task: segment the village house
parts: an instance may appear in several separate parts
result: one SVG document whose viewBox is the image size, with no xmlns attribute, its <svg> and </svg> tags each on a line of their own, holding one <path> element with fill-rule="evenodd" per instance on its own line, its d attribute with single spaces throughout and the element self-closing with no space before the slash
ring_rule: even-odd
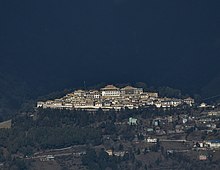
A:
<svg viewBox="0 0 220 170">
<path fill-rule="evenodd" d="M 81 97 L 85 95 L 87 93 L 83 90 L 76 90 L 75 92 L 74 90 L 74 95 Z"/>
<path fill-rule="evenodd" d="M 137 119 L 130 117 L 128 123 L 130 125 L 137 125 Z"/>
<path fill-rule="evenodd" d="M 213 149 L 219 149 L 220 147 L 220 140 L 208 140 L 210 141 L 206 141 L 205 144 L 209 147 Z"/>
<path fill-rule="evenodd" d="M 158 140 L 156 139 L 158 138 L 154 138 L 148 137 L 146 140 L 147 143 L 157 143 Z"/>
<path fill-rule="evenodd" d="M 147 95 L 151 98 L 158 98 L 159 97 L 158 93 L 154 92 L 147 92 Z"/>
<path fill-rule="evenodd" d="M 191 106 L 195 103 L 194 99 L 193 99 L 190 97 L 187 98 L 182 101 Z"/>
</svg>

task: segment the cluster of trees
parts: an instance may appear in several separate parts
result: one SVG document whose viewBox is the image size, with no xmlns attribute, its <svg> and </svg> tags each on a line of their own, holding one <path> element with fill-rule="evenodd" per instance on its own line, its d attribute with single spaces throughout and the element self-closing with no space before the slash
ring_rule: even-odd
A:
<svg viewBox="0 0 220 170">
<path fill-rule="evenodd" d="M 194 170 L 199 169 L 218 169 L 220 168 L 220 164 L 219 161 L 213 161 L 212 158 L 213 158 L 212 155 L 208 154 L 207 156 L 208 160 L 206 161 L 202 161 L 195 159 L 193 159 L 188 155 L 181 153 L 175 153 L 167 155 L 166 159 L 168 160 L 172 160 L 173 162 L 173 168 L 178 169 L 190 169 Z"/>
<path fill-rule="evenodd" d="M 129 168 L 135 169 L 139 169 L 142 167 L 142 163 L 136 159 L 134 153 L 124 153 L 126 154 L 122 157 L 113 156 L 109 156 L 107 152 L 106 153 L 104 149 L 100 149 L 102 150 L 96 152 L 94 149 L 90 148 L 88 148 L 85 155 L 83 155 L 82 160 L 82 164 L 88 168 L 90 170 L 95 170 L 112 169 L 116 170 L 123 169 L 131 169 Z M 129 166 L 127 165 L 130 164 Z"/>
<path fill-rule="evenodd" d="M 101 133 L 100 129 L 95 128 L 88 126 L 90 123 L 95 121 L 91 114 L 85 112 L 85 114 L 79 111 L 73 111 L 73 112 L 65 110 L 40 110 L 36 112 L 31 116 L 26 114 L 16 116 L 12 121 L 12 129 L 0 129 L 0 147 L 6 148 L 10 154 L 21 153 L 24 155 L 30 155 L 39 150 L 46 149 L 60 148 L 69 146 L 74 145 L 86 144 L 99 145 L 101 142 Z"/>
<path fill-rule="evenodd" d="M 101 109 L 94 113 L 91 113 L 87 111 L 79 110 L 68 110 L 50 109 L 39 109 L 37 113 L 37 119 L 34 123 L 38 126 L 50 126 L 48 127 L 54 126 L 59 127 L 64 125 L 68 126 L 72 126 L 83 127 L 88 126 L 94 123 L 105 121 L 114 122 L 116 121 L 116 113 L 114 110 L 108 111 L 110 112 L 105 112 L 102 110 Z M 51 122 L 50 120 L 52 119 L 53 121 Z"/>
<path fill-rule="evenodd" d="M 0 114 L 0 121 L 1 121 L 15 114 L 18 109 L 20 109 L 21 106 L 27 97 L 28 90 L 27 89 L 27 84 L 19 80 L 18 80 L 10 75 L 9 74 L 0 72 Z"/>
<path fill-rule="evenodd" d="M 132 110 L 127 109 L 119 111 L 110 110 L 109 112 L 104 112 L 101 110 L 99 110 L 95 113 L 91 113 L 86 111 L 78 110 L 62 110 L 44 109 L 40 109 L 30 114 L 16 115 L 12 120 L 12 129 L 4 129 L 0 130 L 0 146 L 6 148 L 10 154 L 18 153 L 22 153 L 24 155 L 30 155 L 39 150 L 45 149 L 49 149 L 65 147 L 73 145 L 88 144 L 97 145 L 101 143 L 103 134 L 108 135 L 115 135 L 119 132 L 117 128 L 114 123 L 117 121 L 127 121 L 129 117 L 135 116 L 146 115 L 150 116 L 156 112 L 158 112 L 153 108 L 144 109 Z M 133 140 L 134 136 L 130 126 L 124 126 L 123 137 L 129 140 Z"/>
<path fill-rule="evenodd" d="M 45 149 L 61 148 L 73 145 L 88 144 L 97 145 L 101 143 L 101 135 L 99 131 L 95 129 L 89 128 L 82 129 L 73 127 L 65 127 L 61 128 L 57 127 L 55 128 L 42 127 L 38 128 L 32 128 L 26 131 L 24 131 L 21 129 L 12 129 L 8 130 L 0 131 L 0 143 L 1 147 L 7 148 L 10 154 L 21 153 L 25 155 L 32 155 L 34 151 Z"/>
<path fill-rule="evenodd" d="M 85 154 L 82 158 L 82 164 L 88 167 L 88 169 L 94 170 L 92 169 L 100 170 L 104 169 L 109 168 L 117 170 L 118 168 L 117 164 L 118 165 L 120 161 L 121 160 L 116 157 L 108 155 L 103 149 L 97 154 L 95 150 L 90 148 L 90 149 L 87 150 L 86 155 Z"/>
<path fill-rule="evenodd" d="M 158 90 L 160 96 L 163 97 L 170 97 L 181 98 L 182 96 L 182 94 L 180 90 L 168 87 L 159 87 Z"/>
</svg>

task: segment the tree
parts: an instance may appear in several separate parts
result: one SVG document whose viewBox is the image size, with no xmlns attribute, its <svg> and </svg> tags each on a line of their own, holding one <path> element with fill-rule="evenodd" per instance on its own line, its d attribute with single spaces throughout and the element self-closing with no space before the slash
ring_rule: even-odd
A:
<svg viewBox="0 0 220 170">
<path fill-rule="evenodd" d="M 142 88 L 146 91 L 147 90 L 147 86 L 146 83 L 142 82 L 137 82 L 135 85 L 135 87 Z"/>
<path fill-rule="evenodd" d="M 158 92 L 159 90 L 159 95 L 162 97 L 172 97 L 181 98 L 182 95 L 180 90 L 171 88 L 169 87 L 159 87 Z"/>
<path fill-rule="evenodd" d="M 3 150 L 1 148 L 0 150 L 0 162 L 4 162 L 5 160 L 5 158 L 3 154 Z"/>
<path fill-rule="evenodd" d="M 124 150 L 124 148 L 123 144 L 120 144 L 119 146 L 119 150 L 122 151 Z"/>
<path fill-rule="evenodd" d="M 155 162 L 158 167 L 161 161 L 158 157 L 157 160 Z"/>
<path fill-rule="evenodd" d="M 89 148 L 86 150 L 86 154 L 84 156 L 83 154 L 82 160 L 82 164 L 85 165 L 90 165 L 94 162 L 96 162 L 97 158 L 97 157 L 96 153 L 94 149 Z"/>
<path fill-rule="evenodd" d="M 141 153 L 139 148 L 138 147 L 136 154 L 139 155 L 141 154 L 139 153 Z"/>
</svg>

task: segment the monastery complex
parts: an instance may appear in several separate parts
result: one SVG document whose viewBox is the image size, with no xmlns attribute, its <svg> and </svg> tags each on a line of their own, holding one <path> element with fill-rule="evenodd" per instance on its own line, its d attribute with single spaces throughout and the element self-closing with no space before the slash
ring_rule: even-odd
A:
<svg viewBox="0 0 220 170">
<path fill-rule="evenodd" d="M 127 108 L 131 109 L 149 106 L 155 106 L 159 108 L 161 107 L 163 108 L 176 107 L 182 104 L 186 104 L 192 106 L 194 103 L 194 99 L 190 98 L 185 99 L 169 98 L 163 98 L 159 97 L 158 93 L 154 92 L 144 92 L 143 88 L 138 88 L 130 86 L 127 86 L 123 88 L 119 88 L 112 85 L 107 85 L 107 86 L 98 90 L 77 90 L 71 93 L 70 93 L 63 97 L 58 99 L 45 101 L 41 101 L 37 102 L 37 108 L 42 108 L 47 109 L 45 108 L 58 109 L 83 109 L 87 110 L 108 109 L 113 109 L 118 110 Z"/>
</svg>

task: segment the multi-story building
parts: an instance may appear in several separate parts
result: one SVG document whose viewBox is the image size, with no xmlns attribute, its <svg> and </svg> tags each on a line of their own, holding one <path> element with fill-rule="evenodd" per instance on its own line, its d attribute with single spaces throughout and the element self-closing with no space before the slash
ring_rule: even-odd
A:
<svg viewBox="0 0 220 170">
<path fill-rule="evenodd" d="M 107 85 L 107 86 L 101 89 L 101 93 L 103 97 L 115 97 L 120 96 L 120 89 L 112 85 Z"/>
<path fill-rule="evenodd" d="M 136 88 L 131 86 L 127 86 L 123 88 L 119 91 L 121 91 L 121 95 L 138 95 L 143 93 L 143 89 L 141 88 Z"/>
</svg>

